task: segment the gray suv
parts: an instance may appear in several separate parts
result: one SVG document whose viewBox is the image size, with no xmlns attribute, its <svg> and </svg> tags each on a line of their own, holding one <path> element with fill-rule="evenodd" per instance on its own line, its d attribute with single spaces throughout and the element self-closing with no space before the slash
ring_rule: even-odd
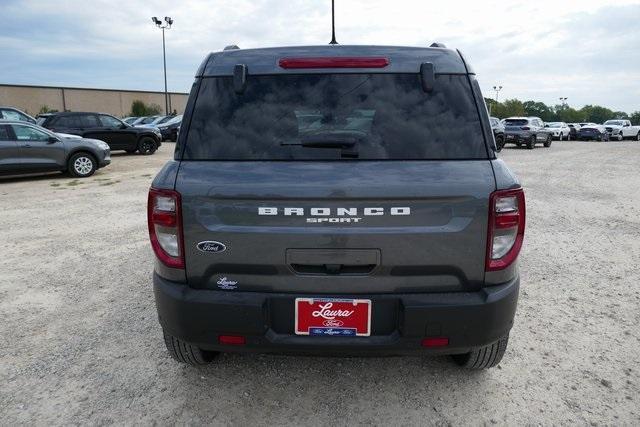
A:
<svg viewBox="0 0 640 427">
<path fill-rule="evenodd" d="M 66 172 L 75 177 L 89 177 L 99 168 L 109 165 L 111 161 L 109 146 L 102 141 L 76 137 L 72 138 L 67 138 L 49 131 L 39 126 L 21 121 L 0 121 L 0 175 L 9 175 L 58 171 Z"/>
<path fill-rule="evenodd" d="M 148 222 L 151 245 L 156 257 L 153 281 L 157 309 L 167 349 L 174 360 L 195 365 L 208 363 L 221 351 L 330 354 L 452 355 L 461 366 L 478 369 L 495 366 L 504 355 L 515 314 L 519 287 L 517 260 L 523 241 L 525 224 L 524 190 L 497 154 L 489 117 L 475 74 L 459 52 L 439 46 L 430 48 L 363 46 L 316 46 L 242 50 L 235 48 L 208 55 L 198 70 L 189 97 L 173 159 L 154 178 L 148 199 Z"/>
<path fill-rule="evenodd" d="M 550 128 L 546 128 L 544 122 L 539 117 L 511 117 L 506 119 L 504 124 L 505 128 L 505 143 L 512 143 L 519 147 L 524 145 L 529 149 L 533 149 L 537 143 L 543 143 L 544 147 L 550 147 L 552 143 L 553 132 Z"/>
</svg>

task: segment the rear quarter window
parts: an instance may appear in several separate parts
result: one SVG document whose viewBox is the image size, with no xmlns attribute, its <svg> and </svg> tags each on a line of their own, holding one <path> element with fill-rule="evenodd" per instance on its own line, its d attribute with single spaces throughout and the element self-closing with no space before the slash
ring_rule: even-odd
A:
<svg viewBox="0 0 640 427">
<path fill-rule="evenodd" d="M 208 77 L 202 79 L 185 143 L 183 160 L 333 160 L 347 157 L 353 160 L 372 160 L 487 159 L 488 155 L 478 112 L 467 75 L 437 75 L 434 92 L 424 93 L 418 74 L 288 74 L 271 76 L 249 76 L 244 94 L 236 94 L 231 77 Z M 325 141 L 327 146 L 321 147 L 319 141 Z"/>
</svg>

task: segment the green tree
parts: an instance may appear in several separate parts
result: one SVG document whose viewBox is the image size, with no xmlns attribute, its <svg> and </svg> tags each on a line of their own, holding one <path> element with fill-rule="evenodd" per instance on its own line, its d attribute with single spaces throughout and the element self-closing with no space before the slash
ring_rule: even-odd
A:
<svg viewBox="0 0 640 427">
<path fill-rule="evenodd" d="M 599 123 L 603 123 L 607 120 L 613 118 L 613 111 L 605 107 L 594 105 L 585 105 L 580 111 L 584 116 L 586 121 L 590 122 Z"/>
<path fill-rule="evenodd" d="M 544 121 L 553 121 L 555 118 L 555 114 L 553 110 L 545 104 L 541 102 L 529 101 L 523 102 L 524 111 L 526 116 L 533 116 L 541 118 Z"/>
<path fill-rule="evenodd" d="M 51 109 L 48 105 L 42 105 L 38 113 L 38 114 L 53 113 L 57 112 L 59 111 L 55 109 Z"/>
<path fill-rule="evenodd" d="M 629 119 L 632 123 L 634 125 L 640 125 L 640 111 L 635 111 L 634 113 L 630 115 Z"/>
<path fill-rule="evenodd" d="M 130 115 L 138 117 L 156 115 L 160 114 L 161 110 L 162 110 L 160 106 L 156 104 L 152 104 L 146 105 L 143 101 L 139 100 L 134 100 L 132 103 Z"/>
</svg>

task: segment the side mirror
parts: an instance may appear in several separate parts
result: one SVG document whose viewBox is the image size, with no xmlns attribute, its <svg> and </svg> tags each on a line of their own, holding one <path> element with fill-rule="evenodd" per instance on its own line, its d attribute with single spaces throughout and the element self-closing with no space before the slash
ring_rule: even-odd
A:
<svg viewBox="0 0 640 427">
<path fill-rule="evenodd" d="M 550 126 L 547 124 L 545 124 L 544 127 L 547 128 Z"/>
<path fill-rule="evenodd" d="M 624 127 L 628 127 L 631 126 L 627 123 L 626 123 L 622 126 Z"/>
<path fill-rule="evenodd" d="M 124 123 L 123 123 L 118 127 L 121 129 L 126 129 L 128 126 Z"/>
<path fill-rule="evenodd" d="M 61 140 L 56 137 L 52 136 L 50 136 L 47 142 L 49 143 L 47 144 L 52 144 L 60 141 Z"/>
</svg>

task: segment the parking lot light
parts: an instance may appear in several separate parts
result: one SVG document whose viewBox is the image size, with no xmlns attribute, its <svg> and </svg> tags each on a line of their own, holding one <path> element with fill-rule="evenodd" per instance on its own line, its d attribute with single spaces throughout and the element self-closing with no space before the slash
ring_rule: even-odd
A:
<svg viewBox="0 0 640 427">
<path fill-rule="evenodd" d="M 163 61 L 164 71 L 164 75 L 165 109 L 166 115 L 169 115 L 171 107 L 167 89 L 166 59 L 165 38 L 165 29 L 170 29 L 174 21 L 171 17 L 165 16 L 163 21 L 154 16 L 151 18 L 153 23 L 162 30 Z"/>
</svg>

